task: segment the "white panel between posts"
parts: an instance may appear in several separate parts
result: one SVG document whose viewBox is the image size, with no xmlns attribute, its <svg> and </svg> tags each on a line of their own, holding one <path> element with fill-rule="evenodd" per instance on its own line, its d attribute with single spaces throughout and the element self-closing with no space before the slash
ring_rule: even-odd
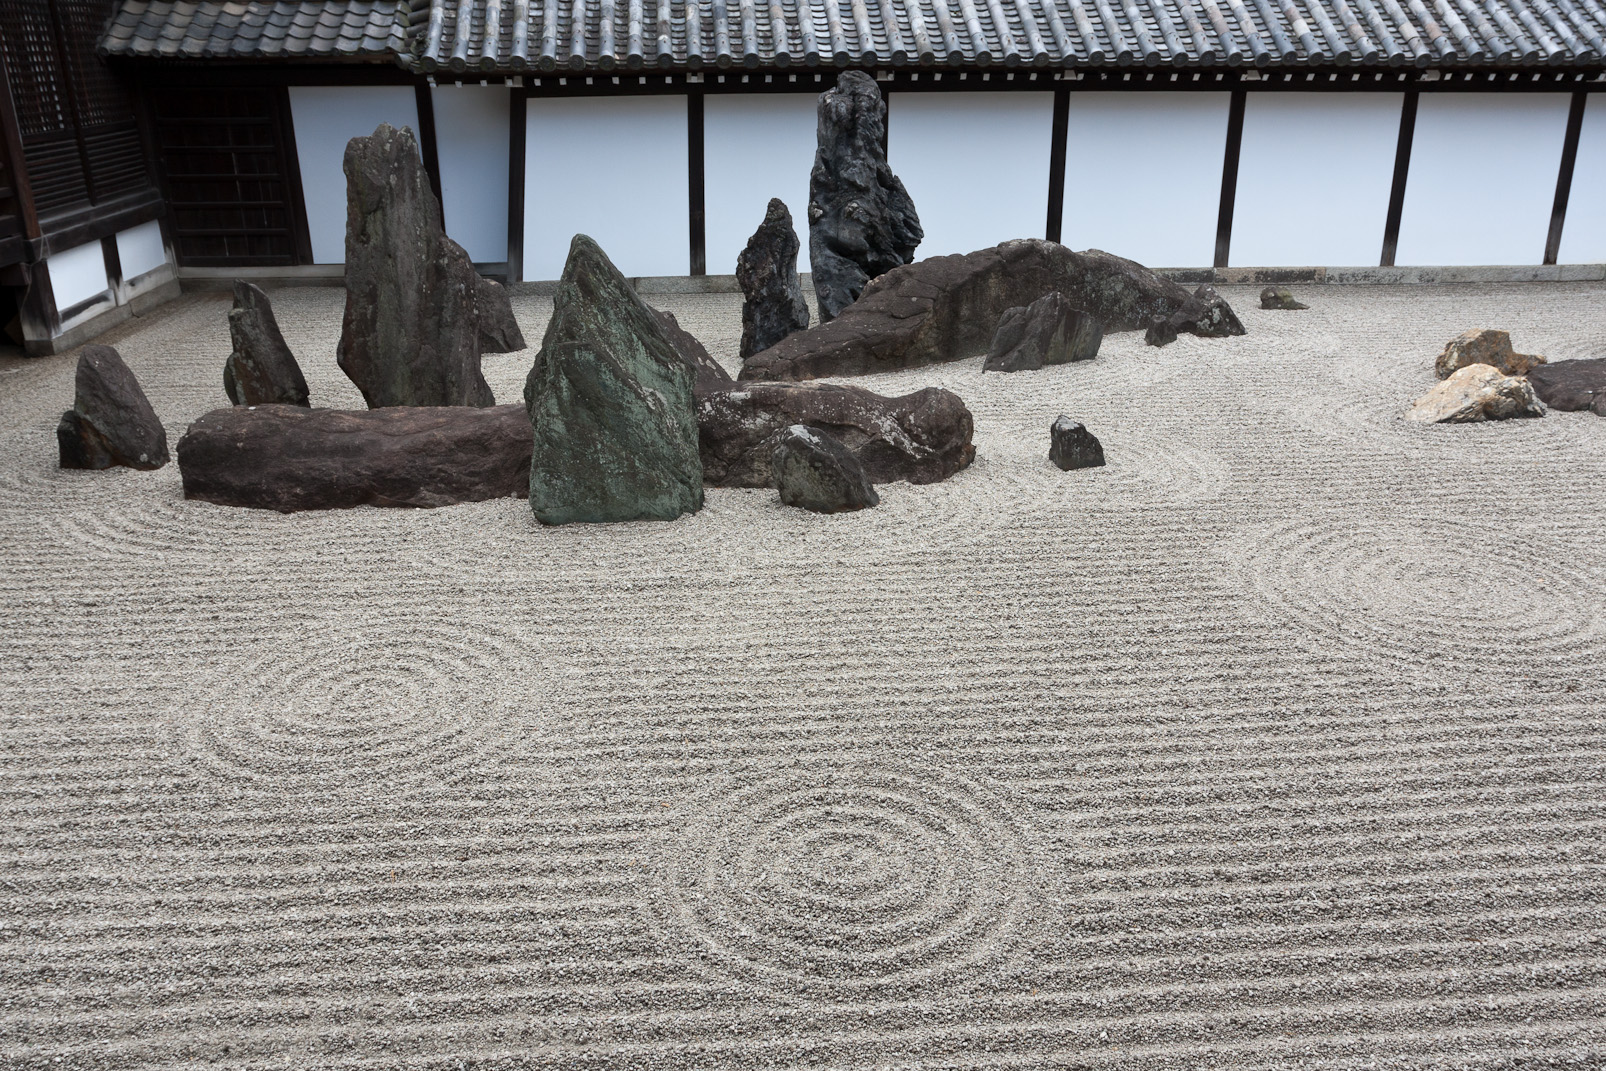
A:
<svg viewBox="0 0 1606 1071">
<path fill-rule="evenodd" d="M 1399 265 L 1538 265 L 1543 260 L 1570 101 L 1567 94 L 1424 94 L 1420 96 L 1396 257 Z"/>
<path fill-rule="evenodd" d="M 1559 263 L 1606 263 L 1606 95 L 1591 94 L 1586 105 L 1558 257 Z"/>
<path fill-rule="evenodd" d="M 104 252 L 100 241 L 96 240 L 49 256 L 46 263 L 56 308 L 59 313 L 109 291 Z"/>
<path fill-rule="evenodd" d="M 1051 151 L 1053 96 L 1050 92 L 986 93 L 895 93 L 889 97 L 888 156 L 893 169 L 912 197 L 925 234 L 916 257 L 965 253 L 1015 238 L 1042 238 L 1045 232 Z"/>
<path fill-rule="evenodd" d="M 1230 250 L 1231 264 L 1255 266 L 1367 266 L 1379 263 L 1386 223 L 1403 98 L 1401 94 L 1252 93 L 1247 95 Z"/>
<path fill-rule="evenodd" d="M 1074 249 L 1094 247 L 1156 267 L 1209 267 L 1213 262 L 1230 100 L 1230 93 L 1074 92 L 1070 95 L 1062 241 Z"/>
<path fill-rule="evenodd" d="M 410 128 L 416 136 L 418 127 L 415 89 L 411 86 L 291 86 L 289 96 L 314 262 L 322 264 L 344 264 L 347 192 L 342 162 L 350 138 L 370 135 L 381 122 Z"/>
<path fill-rule="evenodd" d="M 594 238 L 618 268 L 628 276 L 686 275 L 689 271 L 688 158 L 687 105 L 684 96 L 599 98 L 532 98 L 528 100 L 525 187 L 524 280 L 556 280 L 561 274 L 572 238 L 578 231 Z"/>
<path fill-rule="evenodd" d="M 705 236 L 708 271 L 712 274 L 733 274 L 737 257 L 764 218 L 769 199 L 777 196 L 787 204 L 800 240 L 799 271 L 808 271 L 808 183 L 816 148 L 816 94 L 774 95 L 711 95 L 705 97 Z"/>
<path fill-rule="evenodd" d="M 159 225 L 156 221 L 151 221 L 118 233 L 115 238 L 122 277 L 126 282 L 167 264 L 167 256 Z"/>
<path fill-rule="evenodd" d="M 432 90 L 445 226 L 448 235 L 464 247 L 473 261 L 481 263 L 506 261 L 508 250 L 509 89 L 504 86 L 463 86 L 443 85 Z"/>
</svg>

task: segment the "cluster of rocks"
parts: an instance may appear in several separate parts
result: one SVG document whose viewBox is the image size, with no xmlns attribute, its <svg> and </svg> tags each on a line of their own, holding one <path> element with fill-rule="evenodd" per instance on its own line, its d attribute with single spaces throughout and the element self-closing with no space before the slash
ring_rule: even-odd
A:
<svg viewBox="0 0 1606 1071">
<path fill-rule="evenodd" d="M 1441 382 L 1407 411 L 1406 420 L 1423 423 L 1460 423 L 1544 416 L 1546 409 L 1526 377 L 1530 371 L 1546 362 L 1544 356 L 1515 354 L 1507 331 L 1475 328 L 1448 342 L 1434 364 Z"/>
</svg>

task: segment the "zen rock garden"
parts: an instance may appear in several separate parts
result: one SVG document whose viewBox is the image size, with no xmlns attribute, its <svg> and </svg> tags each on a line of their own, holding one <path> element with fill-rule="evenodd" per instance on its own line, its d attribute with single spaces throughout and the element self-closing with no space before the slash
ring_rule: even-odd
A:
<svg viewBox="0 0 1606 1071">
<path fill-rule="evenodd" d="M 1244 324 L 1212 285 L 1191 288 L 1116 255 L 1024 238 L 966 254 L 915 259 L 923 234 L 915 205 L 884 156 L 885 106 L 873 79 L 848 71 L 819 99 L 819 140 L 806 215 L 819 322 L 813 324 L 797 266 L 801 246 L 789 206 L 774 198 L 735 266 L 743 298 L 739 373 L 734 379 L 674 317 L 647 304 L 592 238 L 576 234 L 520 401 L 499 405 L 481 370 L 482 354 L 522 351 L 526 344 L 504 287 L 478 275 L 464 250 L 445 234 L 412 131 L 382 126 L 347 146 L 346 303 L 336 360 L 369 405 L 365 410 L 317 409 L 264 290 L 236 282 L 221 384 L 230 403 L 193 421 L 175 447 L 187 498 L 288 512 L 361 506 L 428 507 L 522 495 L 545 525 L 670 519 L 702 509 L 706 487 L 769 487 L 784 505 L 827 514 L 876 507 L 878 483 L 945 481 L 975 459 L 973 415 L 958 394 L 931 386 L 897 398 L 822 380 L 902 370 L 982 357 L 982 372 L 1015 374 L 1095 359 L 1108 334 L 1142 331 L 1149 346 L 1167 346 L 1185 333 L 1208 339 L 1244 335 Z M 1558 362 L 1516 353 L 1505 331 L 1475 329 L 1449 342 L 1434 366 L 1441 382 L 1404 415 L 1412 422 L 1451 423 L 1542 416 L 1548 407 L 1606 413 L 1606 359 Z M 158 467 L 169 461 L 166 434 L 131 371 L 109 346 L 88 346 L 80 356 L 74 402 L 57 429 L 63 468 Z M 1104 446 L 1091 429 L 1064 413 L 1047 429 L 1047 462 L 1066 472 L 1105 466 Z M 1286 287 L 1270 286 L 1259 295 L 1262 310 L 1309 310 Z"/>
</svg>

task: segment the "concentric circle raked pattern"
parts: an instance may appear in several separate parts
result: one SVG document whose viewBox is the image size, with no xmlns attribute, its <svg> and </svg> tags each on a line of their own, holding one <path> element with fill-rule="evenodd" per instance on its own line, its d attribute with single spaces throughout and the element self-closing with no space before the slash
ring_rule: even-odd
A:
<svg viewBox="0 0 1606 1071">
<path fill-rule="evenodd" d="M 1523 533 L 1461 522 L 1395 519 L 1390 521 L 1289 524 L 1247 532 L 1226 548 L 1245 584 L 1274 618 L 1296 624 L 1317 639 L 1351 653 L 1375 652 L 1402 663 L 1470 669 L 1495 667 L 1528 674 L 1556 667 L 1598 661 L 1606 651 L 1606 570 L 1597 559 L 1580 559 L 1563 544 Z"/>
<path fill-rule="evenodd" d="M 701 823 L 675 842 L 665 896 L 670 920 L 730 974 L 795 987 L 907 989 L 963 972 L 982 973 L 1006 960 L 1020 945 L 1023 911 L 1045 878 L 1032 847 L 1034 839 L 998 787 L 938 770 L 831 764 L 801 766 L 763 779 L 715 801 Z"/>
<path fill-rule="evenodd" d="M 311 627 L 294 636 L 263 639 L 264 653 L 250 665 L 221 667 L 227 678 L 196 706 L 181 713 L 184 742 L 201 774 L 228 787 L 260 792 L 366 794 L 436 787 L 472 778 L 500 734 L 538 714 L 486 682 L 505 676 L 509 642 L 492 630 L 477 628 L 471 633 L 416 621 L 394 620 L 350 628 Z"/>
</svg>

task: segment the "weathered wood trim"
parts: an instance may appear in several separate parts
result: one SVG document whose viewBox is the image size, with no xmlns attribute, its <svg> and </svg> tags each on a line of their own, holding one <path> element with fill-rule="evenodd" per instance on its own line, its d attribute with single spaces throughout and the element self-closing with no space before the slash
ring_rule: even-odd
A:
<svg viewBox="0 0 1606 1071">
<path fill-rule="evenodd" d="M 431 190 L 435 197 L 440 215 L 439 221 L 444 229 L 444 202 L 442 188 L 437 135 L 433 105 L 432 89 L 428 84 L 420 83 L 415 86 L 415 106 L 419 128 L 418 135 L 421 156 Z"/>
<path fill-rule="evenodd" d="M 1245 92 L 1241 90 L 1232 93 L 1229 110 L 1226 142 L 1224 152 L 1218 219 L 1213 263 L 1215 267 L 1226 267 L 1229 263 L 1231 235 L 1235 208 L 1237 182 L 1246 100 Z"/>
<path fill-rule="evenodd" d="M 20 138 L 20 128 L 9 84 L 9 77 L 2 52 L 0 55 L 0 137 L 4 142 L 4 150 L 7 157 L 15 195 L 20 209 L 24 239 L 31 241 L 41 236 L 31 185 L 28 176 Z"/>
<path fill-rule="evenodd" d="M 693 86 L 686 95 L 688 139 L 688 206 L 690 275 L 695 276 L 706 276 L 706 208 L 705 185 L 705 112 L 703 94 Z"/>
<path fill-rule="evenodd" d="M 1575 92 L 1572 96 L 1546 244 L 1542 264 L 1552 265 L 1557 264 L 1574 173 L 1587 96 L 1584 92 Z"/>
<path fill-rule="evenodd" d="M 1394 266 L 1406 192 L 1418 104 L 1417 92 L 1406 92 L 1403 98 L 1394 169 L 1379 266 L 1386 267 Z"/>
<path fill-rule="evenodd" d="M 84 206 L 61 215 L 45 219 L 41 225 L 43 233 L 28 243 L 31 259 L 42 260 L 53 254 L 85 244 L 159 217 L 165 209 L 160 193 L 154 187 L 103 204 Z"/>
<path fill-rule="evenodd" d="M 115 294 L 119 289 L 124 279 L 115 233 L 101 238 L 101 243 L 106 276 L 108 281 L 108 288 Z"/>
<path fill-rule="evenodd" d="M 507 271 L 509 283 L 523 280 L 523 264 L 522 259 L 525 222 L 525 209 L 527 118 L 527 93 L 522 87 L 510 88 L 510 113 L 508 171 L 509 178 L 508 199 L 508 240 Z"/>
<path fill-rule="evenodd" d="M 1055 89 L 1052 120 L 1047 213 L 1045 236 L 1049 241 L 1060 242 L 1062 238 L 1070 95 L 1068 87 L 1060 86 Z"/>
</svg>

